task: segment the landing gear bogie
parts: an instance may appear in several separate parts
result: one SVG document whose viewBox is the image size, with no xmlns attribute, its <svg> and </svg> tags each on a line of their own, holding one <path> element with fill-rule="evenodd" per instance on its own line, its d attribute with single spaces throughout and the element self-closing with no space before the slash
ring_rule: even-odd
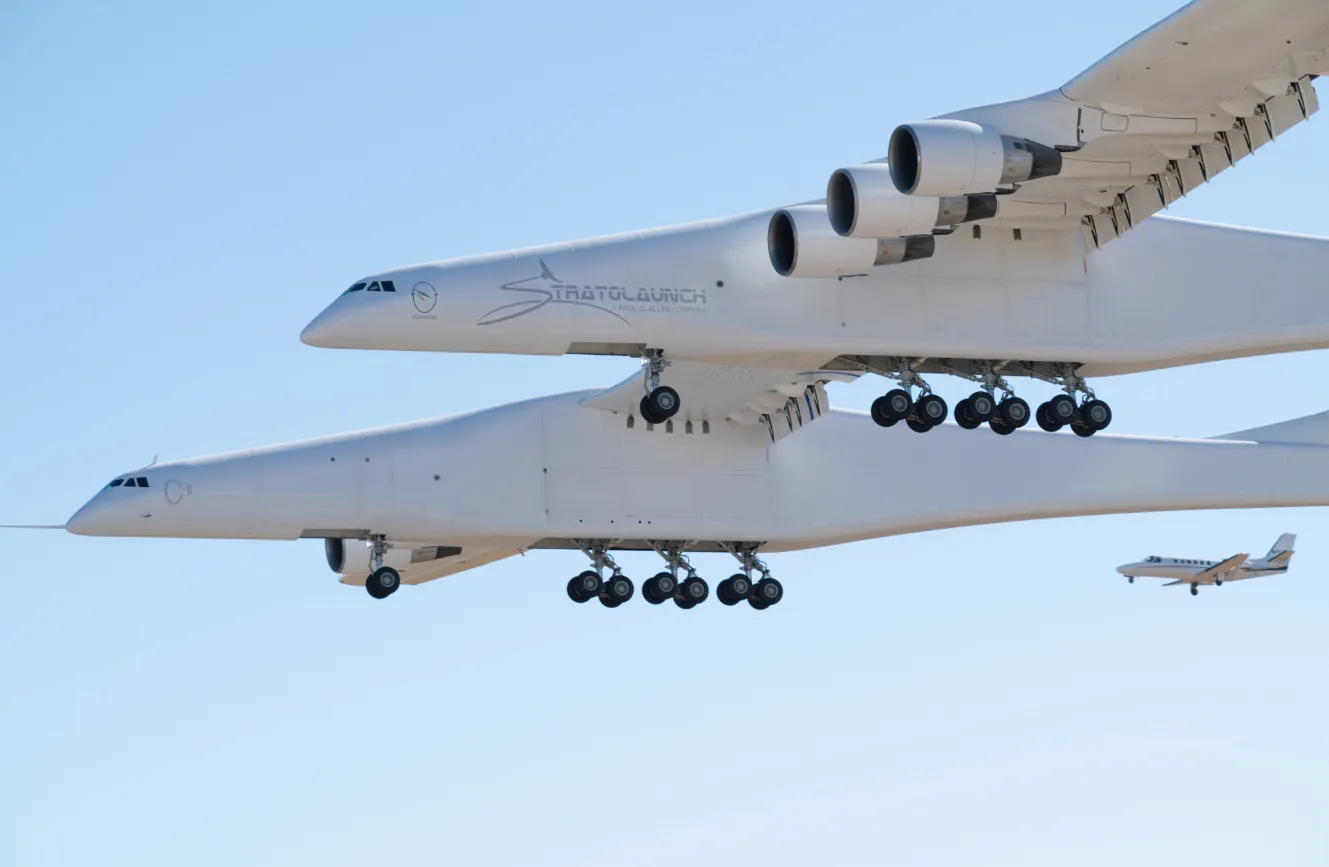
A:
<svg viewBox="0 0 1329 867">
<path fill-rule="evenodd" d="M 717 597 L 721 603 L 727 606 L 734 606 L 749 596 L 753 589 L 753 584 L 746 574 L 738 573 L 722 581 L 717 585 L 716 592 Z"/>
<path fill-rule="evenodd" d="M 606 608 L 615 608 L 629 601 L 634 594 L 634 586 L 630 579 L 621 574 L 614 574 L 609 580 L 605 582 L 599 594 L 600 601 Z"/>
</svg>

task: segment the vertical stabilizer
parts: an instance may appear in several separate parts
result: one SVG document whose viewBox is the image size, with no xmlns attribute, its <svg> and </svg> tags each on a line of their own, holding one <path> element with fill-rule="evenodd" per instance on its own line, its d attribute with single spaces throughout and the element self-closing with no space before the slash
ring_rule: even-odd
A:
<svg viewBox="0 0 1329 867">
<path fill-rule="evenodd" d="M 1296 538 L 1295 534 L 1286 533 L 1280 536 L 1265 558 L 1265 564 L 1272 567 L 1285 567 L 1289 562 L 1293 552 Z"/>
</svg>

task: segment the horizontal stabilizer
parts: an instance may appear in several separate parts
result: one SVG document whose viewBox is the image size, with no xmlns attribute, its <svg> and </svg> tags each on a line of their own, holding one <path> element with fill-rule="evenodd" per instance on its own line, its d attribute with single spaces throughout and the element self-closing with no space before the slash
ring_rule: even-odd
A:
<svg viewBox="0 0 1329 867">
<path fill-rule="evenodd" d="M 1315 445 L 1329 445 L 1329 411 L 1269 425 L 1221 435 L 1214 439 L 1249 441 L 1265 443 L 1281 443 Z"/>
</svg>

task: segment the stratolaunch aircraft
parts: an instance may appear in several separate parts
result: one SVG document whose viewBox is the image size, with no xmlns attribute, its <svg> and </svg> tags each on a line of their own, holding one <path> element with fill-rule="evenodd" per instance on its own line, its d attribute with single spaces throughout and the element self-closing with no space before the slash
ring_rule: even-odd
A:
<svg viewBox="0 0 1329 867">
<path fill-rule="evenodd" d="M 743 216 L 405 267 L 358 280 L 305 328 L 302 340 L 323 347 L 541 354 L 613 354 L 643 358 L 645 388 L 635 411 L 647 422 L 708 420 L 668 363 L 689 361 L 796 372 L 869 372 L 899 381 L 872 406 L 876 423 L 929 431 L 949 414 L 922 374 L 955 374 L 979 385 L 954 411 L 957 423 L 1007 434 L 1034 418 L 1047 431 L 1066 426 L 1086 437 L 1110 424 L 1111 408 L 1096 397 L 1085 379 L 1267 353 L 1329 347 L 1329 292 L 1310 292 L 1329 274 L 1329 240 L 1153 217 L 1159 211 L 1252 155 L 1319 110 L 1313 79 L 1329 71 L 1329 4 L 1323 0 L 1196 0 L 1126 43 L 1059 88 L 1028 98 L 900 125 L 890 138 L 887 158 L 834 171 L 823 200 Z M 1017 375 L 1050 382 L 1065 391 L 1031 411 L 1009 383 Z M 764 413 L 754 406 L 742 415 L 755 423 Z"/>
<path fill-rule="evenodd" d="M 948 423 L 926 438 L 877 428 L 865 413 L 825 410 L 824 389 L 816 374 L 770 381 L 769 371 L 730 369 L 708 380 L 712 366 L 678 364 L 698 404 L 716 410 L 713 421 L 651 424 L 634 415 L 637 376 L 614 389 L 560 394 L 446 418 L 162 464 L 119 474 L 67 521 L 67 530 L 80 535 L 258 539 L 324 538 L 329 565 L 346 584 L 363 584 L 374 598 L 536 548 L 580 549 L 591 565 L 567 583 L 569 597 L 616 607 L 634 596 L 635 585 L 614 560 L 615 551 L 655 551 L 666 566 L 641 585 L 646 601 L 690 608 L 706 600 L 711 589 L 689 562 L 689 552 L 728 552 L 738 560 L 738 570 L 715 587 L 720 602 L 766 608 L 781 601 L 783 589 L 760 557 L 765 554 L 947 527 L 1064 516 L 1163 510 L 1329 505 L 1329 412 L 1203 441 L 1105 435 L 1083 444 L 1065 433 L 1021 432 L 1007 439 L 975 439 Z M 722 421 L 719 409 L 757 393 L 784 402 L 785 434 L 773 445 L 767 428 Z M 888 460 L 860 460 L 863 454 L 890 455 Z"/>
<path fill-rule="evenodd" d="M 1282 534 L 1265 557 L 1250 561 L 1247 553 L 1240 553 L 1220 561 L 1151 556 L 1141 561 L 1122 565 L 1117 571 L 1126 576 L 1132 584 L 1138 576 L 1175 579 L 1165 586 L 1189 584 L 1192 595 L 1197 595 L 1200 584 L 1219 586 L 1226 582 L 1287 573 L 1293 552 L 1296 538 L 1296 534 Z"/>
</svg>

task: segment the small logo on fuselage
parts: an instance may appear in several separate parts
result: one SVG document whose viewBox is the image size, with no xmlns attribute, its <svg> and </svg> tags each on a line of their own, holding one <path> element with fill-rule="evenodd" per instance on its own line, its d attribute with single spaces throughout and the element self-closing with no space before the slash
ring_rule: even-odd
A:
<svg viewBox="0 0 1329 867">
<path fill-rule="evenodd" d="M 421 281 L 414 284 L 412 291 L 412 300 L 418 311 L 423 314 L 430 313 L 437 303 L 437 292 L 430 283 Z"/>
<path fill-rule="evenodd" d="M 703 312 L 707 301 L 705 290 L 685 288 L 676 289 L 630 288 L 608 285 L 579 285 L 561 281 L 541 258 L 541 274 L 501 285 L 499 290 L 536 296 L 500 306 L 481 316 L 476 325 L 492 325 L 532 313 L 551 304 L 564 304 L 591 308 L 609 314 L 626 324 L 630 324 L 621 312 Z"/>
</svg>

